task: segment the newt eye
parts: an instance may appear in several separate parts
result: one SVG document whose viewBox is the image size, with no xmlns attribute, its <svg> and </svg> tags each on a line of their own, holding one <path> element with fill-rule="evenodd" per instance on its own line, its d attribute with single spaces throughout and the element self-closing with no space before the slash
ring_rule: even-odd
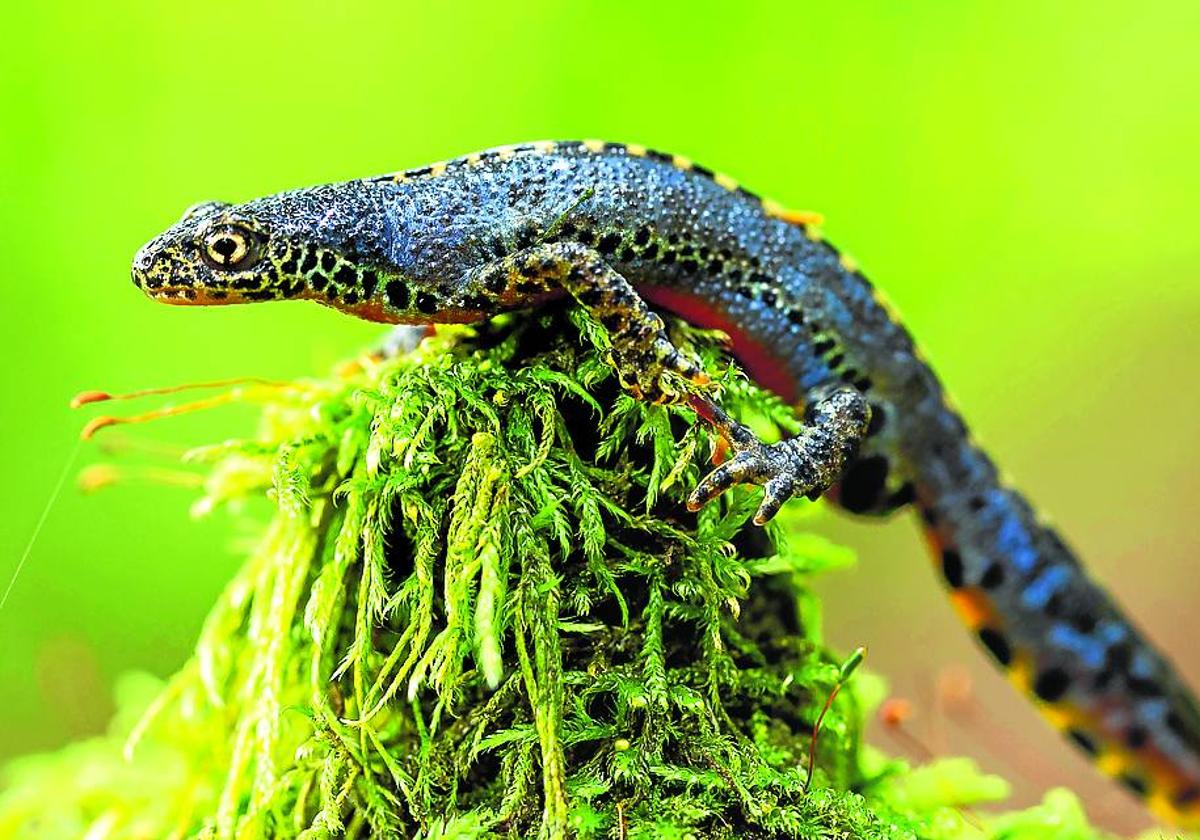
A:
<svg viewBox="0 0 1200 840">
<path fill-rule="evenodd" d="M 252 263 L 255 257 L 255 244 L 252 232 L 235 226 L 222 226 L 207 233 L 203 242 L 205 256 L 216 268 L 233 268 L 246 267 L 246 263 Z"/>
</svg>

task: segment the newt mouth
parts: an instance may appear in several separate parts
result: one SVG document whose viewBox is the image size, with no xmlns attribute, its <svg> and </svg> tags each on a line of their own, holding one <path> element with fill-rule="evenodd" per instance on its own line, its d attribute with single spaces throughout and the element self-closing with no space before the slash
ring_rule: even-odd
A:
<svg viewBox="0 0 1200 840">
<path fill-rule="evenodd" d="M 201 303 L 195 289 L 188 287 L 164 287 L 153 290 L 146 290 L 147 295 L 157 301 L 169 304 L 180 305 L 188 305 Z"/>
<path fill-rule="evenodd" d="M 225 290 L 186 286 L 164 286 L 157 289 L 146 289 L 146 294 L 154 300 L 171 305 L 192 306 L 213 305 L 243 302 L 243 298 L 235 292 Z"/>
</svg>

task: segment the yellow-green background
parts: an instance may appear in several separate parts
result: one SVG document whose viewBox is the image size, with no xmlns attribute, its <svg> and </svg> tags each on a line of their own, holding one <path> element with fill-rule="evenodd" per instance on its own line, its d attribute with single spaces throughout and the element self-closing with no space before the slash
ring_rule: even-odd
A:
<svg viewBox="0 0 1200 840">
<path fill-rule="evenodd" d="M 157 307 L 128 282 L 128 261 L 138 246 L 199 198 L 244 199 L 288 187 L 389 171 L 504 142 L 602 136 L 684 153 L 792 206 L 824 210 L 830 237 L 857 257 L 898 306 L 993 454 L 1069 534 L 1093 568 L 1197 681 L 1197 549 L 1200 269 L 1200 3 L 1171 2 L 684 2 L 359 3 L 53 2 L 7 4 L 0 42 L 0 577 L 14 569 L 85 417 L 66 408 L 80 388 L 122 389 L 246 374 L 276 377 L 316 373 L 375 338 L 379 329 L 303 304 L 204 310 Z M 238 531 L 225 516 L 188 522 L 189 490 L 133 484 L 84 498 L 70 486 L 55 506 L 0 619 L 0 756 L 57 745 L 103 726 L 113 676 L 131 667 L 167 674 L 184 659 L 207 606 L 237 563 Z M 1093 812 L 1124 828 L 1139 814 L 1068 752 L 989 668 L 953 620 L 908 519 L 883 529 L 835 523 L 829 531 L 863 549 L 864 563 L 827 584 L 830 633 L 841 645 L 869 644 L 870 663 L 918 706 L 913 730 L 934 749 L 965 750 L 1031 788 L 1064 781 L 1087 793 Z M 251 414 L 234 408 L 161 424 L 138 435 L 190 445 L 245 431 Z M 938 672 L 957 665 L 975 680 L 975 705 L 953 717 L 937 710 Z M 79 464 L 106 457 L 88 446 Z"/>
</svg>

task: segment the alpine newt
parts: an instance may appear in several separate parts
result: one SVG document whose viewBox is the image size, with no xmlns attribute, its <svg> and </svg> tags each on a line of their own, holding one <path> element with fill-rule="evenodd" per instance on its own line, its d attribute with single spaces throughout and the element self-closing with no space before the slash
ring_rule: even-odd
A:
<svg viewBox="0 0 1200 840">
<path fill-rule="evenodd" d="M 472 322 L 569 294 L 608 328 L 621 383 L 638 398 L 691 401 L 732 447 L 732 456 L 703 479 L 688 500 L 694 509 L 739 482 L 766 488 L 756 521 L 763 523 L 791 496 L 826 494 L 851 513 L 883 515 L 912 505 L 919 511 L 955 608 L 981 644 L 1054 725 L 1166 820 L 1200 826 L 1200 706 L 1163 655 L 1142 636 L 1023 497 L 1000 480 L 995 465 L 974 441 L 910 336 L 853 263 L 820 238 L 807 215 L 790 213 L 697 163 L 635 145 L 588 141 L 535 143 L 499 148 L 394 174 L 287 192 L 235 205 L 213 202 L 193 206 L 178 223 L 143 247 L 133 263 L 133 281 L 150 296 L 170 304 L 220 304 L 307 298 L 371 321 L 394 323 Z M 804 408 L 806 425 L 795 437 L 769 446 L 682 383 L 704 384 L 699 365 L 674 347 L 653 306 L 730 335 L 732 352 L 759 383 Z"/>
</svg>

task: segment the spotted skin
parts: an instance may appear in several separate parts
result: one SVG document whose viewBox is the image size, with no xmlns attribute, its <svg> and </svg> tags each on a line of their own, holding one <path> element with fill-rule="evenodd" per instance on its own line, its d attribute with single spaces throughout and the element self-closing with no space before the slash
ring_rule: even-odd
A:
<svg viewBox="0 0 1200 840">
<path fill-rule="evenodd" d="M 1163 818 L 1182 825 L 1200 826 L 1200 710 L 1173 668 L 1087 575 L 1057 534 L 1042 523 L 1022 496 L 1002 482 L 993 463 L 977 446 L 911 338 L 853 262 L 820 239 L 811 214 L 793 213 L 688 160 L 634 145 L 585 141 L 509 146 L 390 175 L 288 192 L 236 205 L 204 203 L 139 251 L 132 270 L 135 283 L 156 299 L 181 305 L 307 298 L 369 320 L 393 323 L 470 322 L 567 294 L 589 309 L 609 330 L 622 383 L 637 397 L 661 401 L 689 400 L 729 443 L 733 457 L 700 482 L 688 503 L 695 508 L 741 481 L 765 486 L 758 522 L 768 520 L 790 496 L 826 494 L 852 513 L 879 515 L 915 505 L 955 608 L 980 643 L 1056 727 Z M 733 352 L 758 382 L 806 408 L 806 428 L 792 439 L 768 447 L 696 391 L 705 384 L 697 364 L 673 346 L 652 306 L 730 334 Z"/>
</svg>

